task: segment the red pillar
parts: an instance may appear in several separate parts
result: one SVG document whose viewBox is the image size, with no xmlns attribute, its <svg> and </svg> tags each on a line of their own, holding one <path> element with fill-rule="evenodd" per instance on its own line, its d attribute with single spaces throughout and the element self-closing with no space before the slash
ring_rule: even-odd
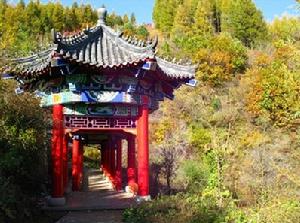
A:
<svg viewBox="0 0 300 223">
<path fill-rule="evenodd" d="M 116 145 L 115 147 L 115 142 L 113 139 L 109 145 L 110 145 L 109 152 L 110 150 L 110 179 L 113 184 L 114 184 L 115 180 L 114 181 L 115 177 L 115 171 L 116 167 L 115 169 L 116 155 L 115 151 Z"/>
<path fill-rule="evenodd" d="M 79 183 L 80 187 L 81 187 L 83 179 L 83 163 L 84 159 L 83 155 L 84 151 L 82 142 L 81 140 L 79 151 Z"/>
<path fill-rule="evenodd" d="M 53 121 L 52 142 L 52 148 L 51 152 L 52 160 L 52 166 L 53 170 L 52 177 L 52 197 L 55 198 L 59 198 L 63 197 L 64 192 L 63 177 L 63 159 L 62 155 L 63 135 L 63 106 L 61 105 L 54 105 L 53 108 Z"/>
<path fill-rule="evenodd" d="M 103 172 L 106 176 L 107 174 L 107 159 L 108 161 L 107 153 L 108 149 L 107 151 L 107 143 L 105 143 L 107 142 L 103 143 Z"/>
<path fill-rule="evenodd" d="M 63 148 L 62 152 L 63 160 L 63 181 L 64 189 L 66 189 L 68 182 L 68 139 L 66 135 L 63 138 Z"/>
<path fill-rule="evenodd" d="M 72 156 L 72 190 L 75 191 L 79 191 L 80 189 L 80 140 L 78 136 L 74 136 L 73 139 Z"/>
<path fill-rule="evenodd" d="M 111 145 L 110 138 L 107 142 L 106 151 L 107 155 L 106 164 L 107 168 L 106 166 L 106 172 L 107 172 L 106 176 L 109 180 L 111 179 L 112 171 L 111 164 L 112 154 L 111 149 Z"/>
<path fill-rule="evenodd" d="M 104 161 L 103 163 L 104 159 L 104 143 L 101 143 L 100 146 L 101 146 L 100 155 L 101 155 L 100 160 L 100 169 L 103 170 L 104 166 Z"/>
<path fill-rule="evenodd" d="M 136 169 L 135 162 L 135 136 L 131 135 L 129 135 L 127 140 L 128 142 L 128 166 L 127 170 L 128 186 L 134 188 L 135 183 L 135 167 Z"/>
<path fill-rule="evenodd" d="M 137 134 L 138 150 L 137 154 L 138 158 L 138 195 L 142 197 L 148 197 L 149 195 L 149 152 L 148 131 L 148 119 L 149 115 L 148 102 L 148 97 L 144 96 L 143 99 L 143 103 L 144 104 L 139 107 L 139 112 L 140 116 L 137 123 Z"/>
<path fill-rule="evenodd" d="M 109 139 L 107 146 L 107 159 L 108 157 L 107 162 L 107 176 L 109 179 L 110 180 L 111 180 L 112 172 L 112 166 L 111 162 L 112 158 L 112 152 L 111 143 Z"/>
<path fill-rule="evenodd" d="M 105 174 L 105 156 L 106 158 L 105 153 L 105 143 L 104 141 L 101 145 L 101 165 L 103 174 Z"/>
<path fill-rule="evenodd" d="M 117 152 L 116 159 L 116 163 L 115 180 L 115 187 L 117 191 L 123 190 L 122 189 L 122 141 L 119 137 L 116 142 L 116 154 Z"/>
</svg>

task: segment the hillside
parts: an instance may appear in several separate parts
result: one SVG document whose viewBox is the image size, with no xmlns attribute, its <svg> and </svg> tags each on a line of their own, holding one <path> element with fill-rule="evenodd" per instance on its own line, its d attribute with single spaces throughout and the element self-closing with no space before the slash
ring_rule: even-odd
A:
<svg viewBox="0 0 300 223">
<path fill-rule="evenodd" d="M 159 35 L 159 56 L 183 63 L 192 63 L 197 65 L 196 78 L 198 82 L 196 87 L 184 86 L 177 90 L 173 101 L 165 101 L 160 104 L 160 109 L 152 114 L 150 130 L 151 190 L 154 200 L 135 208 L 127 209 L 124 213 L 124 222 L 175 222 L 202 222 L 271 223 L 300 222 L 300 179 L 299 175 L 300 161 L 300 22 L 299 17 L 287 17 L 277 18 L 270 24 L 264 21 L 262 14 L 251 0 L 156 0 L 153 12 L 154 28 L 136 24 L 134 15 L 117 16 L 114 12 L 108 16 L 107 23 L 114 28 L 122 30 L 124 34 L 146 39 L 150 36 Z M 14 93 L 15 83 L 0 81 L 0 193 L 0 222 L 19 222 L 25 218 L 34 223 L 35 216 L 40 214 L 36 206 L 40 198 L 48 192 L 47 164 L 50 146 L 45 142 L 49 141 L 50 126 L 48 113 L 42 111 L 33 95 L 27 94 L 16 97 Z M 0 4 L 0 55 L 14 57 L 18 55 L 27 55 L 47 45 L 50 38 L 50 30 L 54 28 L 59 31 L 73 32 L 95 24 L 97 17 L 95 10 L 89 5 L 73 4 L 70 8 L 57 3 L 43 4 L 33 0 L 27 5 L 21 0 L 16 6 L 2 0 Z"/>
<path fill-rule="evenodd" d="M 159 198 L 141 208 L 129 210 L 125 215 L 129 222 L 140 222 L 134 220 L 141 219 L 146 222 L 300 222 L 300 198 L 300 180 L 298 172 L 300 157 L 300 130 L 299 126 L 300 120 L 299 30 L 300 18 L 288 17 L 278 18 L 269 25 L 264 21 L 261 13 L 250 0 L 222 1 L 163 0 L 156 2 L 153 14 L 157 32 L 166 40 L 161 43 L 159 53 L 166 57 L 176 57 L 183 60 L 191 59 L 198 67 L 197 76 L 198 84 L 195 88 L 183 87 L 176 92 L 175 100 L 162 103 L 161 108 L 154 116 L 152 122 L 152 165 L 157 170 L 159 181 L 156 185 L 160 185 Z"/>
</svg>

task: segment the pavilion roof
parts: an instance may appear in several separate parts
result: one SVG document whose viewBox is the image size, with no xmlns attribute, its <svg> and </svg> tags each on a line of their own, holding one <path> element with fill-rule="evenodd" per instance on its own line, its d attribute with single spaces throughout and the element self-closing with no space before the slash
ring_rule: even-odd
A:
<svg viewBox="0 0 300 223">
<path fill-rule="evenodd" d="M 65 58 L 65 60 L 94 67 L 101 69 L 106 68 L 115 68 L 133 65 L 150 60 L 156 61 L 158 69 L 168 78 L 183 79 L 193 79 L 195 76 L 195 66 L 184 64 L 176 64 L 158 57 L 156 54 L 157 38 L 151 41 L 144 42 L 132 37 L 126 37 L 121 33 L 115 31 L 106 25 L 105 21 L 106 13 L 106 9 L 102 8 L 98 10 L 99 14 L 99 19 L 97 24 L 95 27 L 84 30 L 78 34 L 68 36 L 64 36 L 60 33 L 52 31 L 53 44 L 47 49 L 30 56 L 13 60 L 13 69 L 10 69 L 10 73 L 21 76 L 25 76 L 28 75 L 36 77 L 51 70 L 51 64 L 53 56 Z"/>
</svg>

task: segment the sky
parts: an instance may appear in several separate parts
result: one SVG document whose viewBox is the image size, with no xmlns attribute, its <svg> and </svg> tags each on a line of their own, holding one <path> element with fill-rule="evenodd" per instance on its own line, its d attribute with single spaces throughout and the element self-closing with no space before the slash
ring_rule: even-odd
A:
<svg viewBox="0 0 300 223">
<path fill-rule="evenodd" d="M 152 11 L 154 3 L 154 0 L 89 0 L 83 1 L 85 0 L 80 0 L 76 2 L 87 4 L 91 4 L 94 8 L 98 8 L 104 4 L 108 10 L 109 13 L 113 11 L 121 15 L 134 13 L 137 19 L 138 23 L 151 23 L 152 19 Z M 292 15 L 296 15 L 297 11 L 294 8 L 295 4 L 295 0 L 254 0 L 258 8 L 263 12 L 265 19 L 269 22 L 273 20 L 276 16 L 279 17 L 285 14 Z M 73 0 L 60 0 L 61 4 L 70 5 L 75 1 Z M 49 1 L 43 0 L 41 2 L 47 2 Z"/>
</svg>

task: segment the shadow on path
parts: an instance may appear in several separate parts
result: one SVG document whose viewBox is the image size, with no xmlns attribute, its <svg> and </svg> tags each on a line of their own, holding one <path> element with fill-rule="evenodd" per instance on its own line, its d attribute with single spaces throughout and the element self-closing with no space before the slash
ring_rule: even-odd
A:
<svg viewBox="0 0 300 223">
<path fill-rule="evenodd" d="M 69 212 L 67 215 L 60 219 L 57 223 L 116 223 L 122 222 L 122 210 L 136 205 L 136 202 L 132 194 L 124 192 L 117 192 L 113 190 L 111 184 L 103 176 L 101 170 L 91 169 L 85 169 L 85 176 L 86 176 L 83 180 L 83 188 L 82 192 L 72 192 L 66 195 L 67 205 L 60 207 L 47 207 L 46 210 L 49 211 L 65 211 Z"/>
<path fill-rule="evenodd" d="M 60 207 L 50 207 L 46 208 L 47 210 L 60 211 L 72 211 L 95 210 L 122 210 L 136 205 L 136 202 L 132 194 L 127 193 L 122 191 L 118 192 L 112 189 L 111 183 L 104 178 L 100 170 L 90 169 L 85 169 L 85 174 L 83 174 L 87 177 L 83 180 L 83 190 L 79 192 L 72 192 L 66 195 L 67 205 Z"/>
</svg>

